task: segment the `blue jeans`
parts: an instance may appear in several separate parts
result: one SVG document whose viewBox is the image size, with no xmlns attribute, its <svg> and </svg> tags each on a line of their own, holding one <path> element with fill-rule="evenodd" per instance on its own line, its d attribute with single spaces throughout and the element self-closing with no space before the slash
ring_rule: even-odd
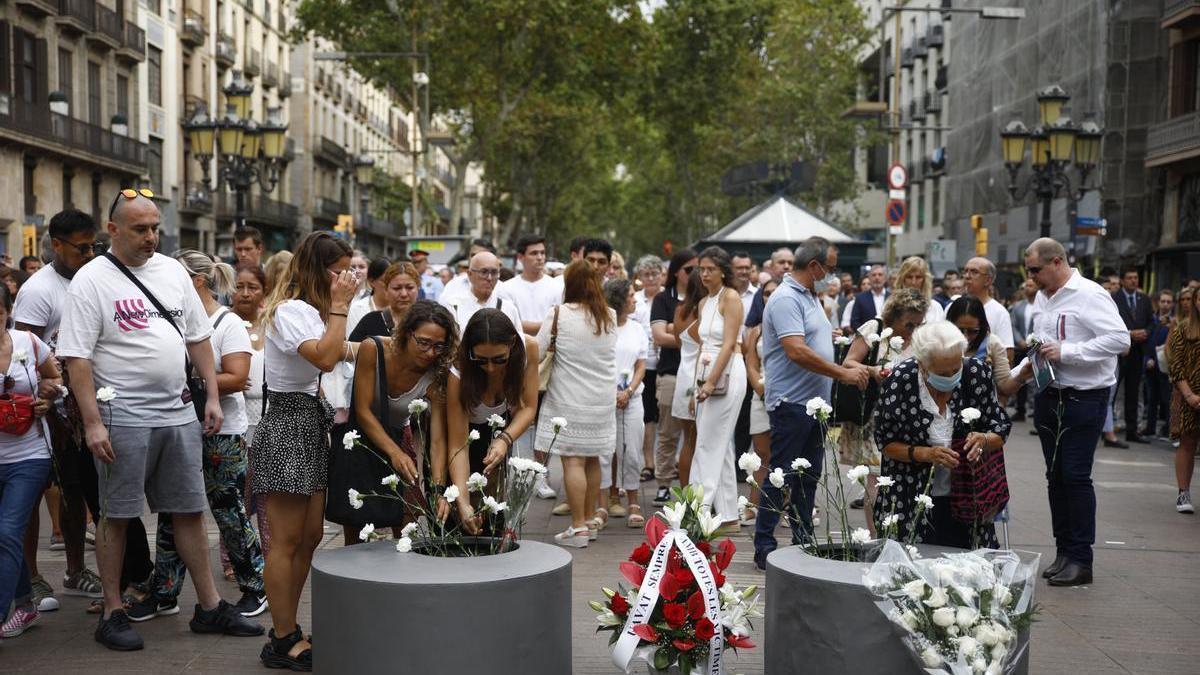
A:
<svg viewBox="0 0 1200 675">
<path fill-rule="evenodd" d="M 770 469 L 781 468 L 785 473 L 792 472 L 791 465 L 794 460 L 802 457 L 813 465 L 802 476 L 789 475 L 785 484 L 790 491 L 790 505 L 787 516 L 792 532 L 792 543 L 799 544 L 812 539 L 812 524 L 811 519 L 817 485 L 823 467 L 824 451 L 821 428 L 817 420 L 807 414 L 805 404 L 781 403 L 773 410 L 769 411 L 771 430 L 771 450 Z M 761 489 L 761 507 L 756 519 L 754 544 L 756 555 L 765 555 L 777 548 L 774 530 L 779 520 L 783 502 L 782 489 L 776 488 L 765 480 Z"/>
<path fill-rule="evenodd" d="M 1090 390 L 1086 391 L 1048 388 L 1036 397 L 1035 420 L 1047 468 L 1046 473 L 1053 532 L 1056 543 L 1057 554 L 1085 566 L 1092 566 L 1095 535 L 1096 497 L 1091 475 L 1096 448 L 1110 403 L 1110 389 Z"/>
<path fill-rule="evenodd" d="M 46 487 L 51 463 L 50 458 L 21 461 L 0 465 L 0 617 L 6 617 L 11 603 L 15 599 L 20 602 L 27 601 L 32 594 L 29 571 L 23 555 L 23 538 L 31 515 Z"/>
</svg>

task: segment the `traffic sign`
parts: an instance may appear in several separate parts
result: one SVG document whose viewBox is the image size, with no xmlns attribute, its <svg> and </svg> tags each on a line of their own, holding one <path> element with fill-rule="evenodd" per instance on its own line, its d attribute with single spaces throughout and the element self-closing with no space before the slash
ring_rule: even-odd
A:
<svg viewBox="0 0 1200 675">
<path fill-rule="evenodd" d="M 901 224 L 906 220 L 907 212 L 907 205 L 905 201 L 893 199 L 888 201 L 885 211 L 886 220 L 891 225 L 896 226 Z"/>
<path fill-rule="evenodd" d="M 908 184 L 908 174 L 907 169 L 901 164 L 898 163 L 891 165 L 888 171 L 888 188 L 897 190 L 905 188 Z"/>
<path fill-rule="evenodd" d="M 1106 218 L 1080 216 L 1076 218 L 1074 230 L 1075 236 L 1105 236 L 1107 223 Z"/>
<path fill-rule="evenodd" d="M 889 189 L 889 199 L 907 200 L 907 194 L 906 190 L 902 189 Z"/>
<path fill-rule="evenodd" d="M 894 226 L 889 226 L 888 230 L 890 235 L 895 236 L 900 236 L 903 231 L 903 227 L 900 225 L 892 225 Z"/>
</svg>

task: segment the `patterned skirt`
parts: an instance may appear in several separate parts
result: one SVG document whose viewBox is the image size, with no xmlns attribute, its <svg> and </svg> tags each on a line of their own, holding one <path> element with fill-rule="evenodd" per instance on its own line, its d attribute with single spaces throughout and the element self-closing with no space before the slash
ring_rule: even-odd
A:
<svg viewBox="0 0 1200 675">
<path fill-rule="evenodd" d="M 308 496 L 326 489 L 330 442 L 329 433 L 333 423 L 334 410 L 325 399 L 301 392 L 272 393 L 268 397 L 268 407 L 256 430 L 250 452 L 253 494 L 278 492 Z"/>
</svg>

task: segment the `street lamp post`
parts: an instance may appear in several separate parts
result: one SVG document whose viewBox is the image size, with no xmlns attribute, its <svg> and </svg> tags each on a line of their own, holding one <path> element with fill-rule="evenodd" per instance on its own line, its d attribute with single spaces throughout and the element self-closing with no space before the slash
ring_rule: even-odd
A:
<svg viewBox="0 0 1200 675">
<path fill-rule="evenodd" d="M 254 86 L 243 79 L 240 72 L 234 71 L 233 80 L 223 90 L 226 101 L 226 112 L 220 119 L 211 119 L 205 106 L 199 104 L 184 126 L 193 153 L 203 168 L 203 183 L 207 189 L 211 189 L 209 162 L 215 155 L 218 159 L 217 188 L 224 184 L 235 193 L 234 231 L 244 226 L 246 219 L 246 196 L 251 186 L 257 183 L 262 191 L 268 193 L 273 191 L 287 163 L 285 156 L 287 125 L 282 122 L 281 107 L 268 109 L 266 121 L 261 124 L 250 118 L 250 101 Z"/>
<path fill-rule="evenodd" d="M 1077 126 L 1064 112 L 1064 106 L 1071 99 L 1064 89 L 1057 85 L 1051 85 L 1038 92 L 1039 124 L 1030 130 L 1018 118 L 1011 121 L 1000 133 L 1004 162 L 1009 174 L 1008 190 L 1012 199 L 1017 202 L 1032 192 L 1041 203 L 1040 237 L 1049 237 L 1051 232 L 1051 203 L 1061 194 L 1065 194 L 1073 201 L 1079 201 L 1090 188 L 1086 186 L 1088 177 L 1099 161 L 1101 142 L 1104 132 L 1090 117 Z M 1022 186 L 1019 176 L 1028 149 L 1030 173 Z M 1079 175 L 1077 182 L 1072 180 L 1069 170 L 1073 164 Z"/>
<path fill-rule="evenodd" d="M 369 227 L 369 195 L 373 180 L 373 171 L 375 160 L 365 153 L 358 156 L 354 161 L 355 179 L 360 200 L 360 227 L 355 229 L 356 234 L 354 243 L 356 248 L 362 248 L 358 241 L 357 233 Z"/>
</svg>

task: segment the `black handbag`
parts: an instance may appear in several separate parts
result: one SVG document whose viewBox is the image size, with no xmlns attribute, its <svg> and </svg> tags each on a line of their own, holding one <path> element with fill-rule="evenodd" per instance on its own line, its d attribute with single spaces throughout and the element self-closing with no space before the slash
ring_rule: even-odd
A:
<svg viewBox="0 0 1200 675">
<path fill-rule="evenodd" d="M 372 444 L 366 434 L 362 434 L 354 415 L 355 403 L 353 393 L 350 406 L 351 414 L 349 422 L 333 426 L 329 461 L 327 498 L 325 510 L 325 519 L 345 526 L 360 527 L 370 522 L 380 527 L 400 525 L 408 509 L 403 501 L 390 498 L 365 498 L 361 508 L 355 510 L 349 502 L 348 491 L 354 489 L 362 493 L 373 492 L 384 493 L 389 490 L 381 484 L 382 479 L 395 472 L 387 455 Z M 392 434 L 389 422 L 388 389 L 385 350 L 380 337 L 372 336 L 377 352 L 374 412 L 385 432 Z M 341 440 L 348 431 L 360 431 L 359 443 L 347 451 Z M 393 436 L 398 445 L 403 444 Z"/>
<path fill-rule="evenodd" d="M 833 408 L 833 421 L 843 423 L 864 424 L 871 419 L 873 411 L 879 397 L 879 384 L 871 377 L 865 390 L 860 389 L 856 386 L 842 383 L 837 381 L 833 382 L 831 407 Z M 869 350 L 866 365 L 876 366 L 883 340 L 882 339 Z M 841 365 L 849 351 L 849 345 L 838 354 L 837 363 Z M 871 319 L 880 323 L 877 332 L 882 331 L 882 321 L 878 319 Z"/>
<path fill-rule="evenodd" d="M 153 305 L 159 313 L 160 317 L 166 319 L 185 341 L 185 367 L 186 389 L 181 393 L 181 397 L 185 403 L 190 402 L 193 406 L 198 420 L 203 424 L 205 419 L 205 409 L 207 401 L 207 386 L 205 380 L 195 374 L 186 351 L 186 338 L 179 327 L 172 318 L 171 314 L 158 300 L 117 257 L 110 252 L 105 252 L 105 256 L 114 266 L 128 277 Z"/>
</svg>

